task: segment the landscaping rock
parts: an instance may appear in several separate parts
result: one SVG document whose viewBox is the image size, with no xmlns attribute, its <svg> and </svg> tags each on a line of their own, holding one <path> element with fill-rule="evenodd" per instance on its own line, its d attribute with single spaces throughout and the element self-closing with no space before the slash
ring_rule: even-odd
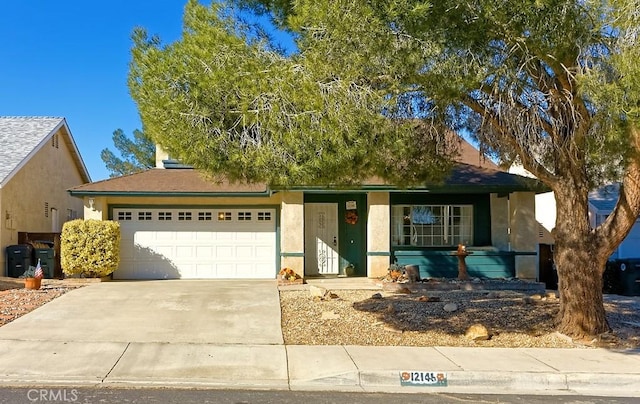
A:
<svg viewBox="0 0 640 404">
<path fill-rule="evenodd" d="M 465 333 L 465 337 L 470 340 L 476 341 L 489 340 L 491 336 L 487 328 L 483 324 L 477 323 L 472 325 L 467 329 Z"/>
<path fill-rule="evenodd" d="M 318 297 L 323 298 L 326 294 L 328 292 L 326 288 L 310 285 L 309 288 L 309 292 L 312 297 Z"/>
<path fill-rule="evenodd" d="M 458 305 L 454 303 L 449 303 L 445 305 L 443 309 L 447 312 L 454 312 L 458 310 Z"/>
<path fill-rule="evenodd" d="M 371 299 L 383 299 L 383 297 L 381 293 L 376 293 L 371 296 Z"/>
<path fill-rule="evenodd" d="M 417 297 L 417 301 L 424 302 L 438 302 L 441 300 L 440 297 L 421 296 L 418 299 Z"/>
</svg>

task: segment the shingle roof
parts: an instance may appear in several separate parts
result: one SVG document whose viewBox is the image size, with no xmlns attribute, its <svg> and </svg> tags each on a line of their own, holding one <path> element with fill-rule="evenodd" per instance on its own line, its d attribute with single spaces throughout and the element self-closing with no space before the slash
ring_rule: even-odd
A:
<svg viewBox="0 0 640 404">
<path fill-rule="evenodd" d="M 265 183 L 251 184 L 241 184 L 212 180 L 200 171 L 193 169 L 169 169 L 155 168 L 146 171 L 77 186 L 69 190 L 71 194 L 76 196 L 91 195 L 126 195 L 130 196 L 167 194 L 187 196 L 228 194 L 245 195 L 268 195 L 269 188 Z M 487 168 L 478 167 L 466 164 L 459 164 L 454 169 L 444 184 L 427 184 L 411 189 L 441 193 L 460 192 L 513 192 L 520 191 L 543 192 L 548 191 L 540 182 L 534 179 Z M 386 183 L 381 179 L 372 178 L 351 189 L 380 190 L 401 190 Z M 319 187 L 300 186 L 291 189 L 305 190 L 318 189 Z"/>
<path fill-rule="evenodd" d="M 66 123 L 65 118 L 57 117 L 12 117 L 0 116 L 0 185 L 4 184 L 39 148 L 44 143 L 52 136 L 52 134 L 64 126 L 66 130 Z M 86 181 L 90 181 L 89 175 L 70 135 L 65 131 L 69 137 L 68 141 L 72 147 L 72 152 Z"/>
<path fill-rule="evenodd" d="M 106 194 L 115 195 L 119 194 L 134 195 L 169 193 L 188 195 L 201 194 L 224 194 L 228 193 L 251 194 L 263 194 L 267 192 L 266 184 L 231 184 L 227 182 L 219 182 L 209 178 L 200 171 L 193 169 L 171 169 L 155 168 L 149 170 L 77 186 L 70 190 L 72 195 L 97 194 Z"/>
<path fill-rule="evenodd" d="M 78 186 L 69 190 L 73 196 L 94 195 L 155 195 L 166 194 L 187 196 L 212 194 L 263 195 L 269 193 L 269 188 L 265 183 L 249 184 L 238 184 L 213 180 L 197 170 L 191 169 L 154 168 L 149 170 Z M 427 184 L 412 189 L 434 192 L 512 192 L 521 191 L 544 192 L 549 191 L 537 180 L 505 172 L 492 162 L 481 155 L 479 151 L 462 139 L 459 158 L 460 163 L 454 169 L 444 184 Z M 370 178 L 352 189 L 387 190 L 402 190 L 390 185 L 380 178 Z M 327 189 L 313 186 L 300 186 L 293 189 Z"/>
<path fill-rule="evenodd" d="M 63 118 L 58 118 L 50 117 L 46 118 L 18 117 L 0 117 L 0 183 L 3 183 L 6 178 L 24 161 L 49 134 L 61 124 Z"/>
</svg>

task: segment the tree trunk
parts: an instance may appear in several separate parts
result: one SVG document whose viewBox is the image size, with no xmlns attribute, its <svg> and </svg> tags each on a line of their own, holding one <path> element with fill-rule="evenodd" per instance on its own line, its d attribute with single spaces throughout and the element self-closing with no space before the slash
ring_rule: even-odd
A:
<svg viewBox="0 0 640 404">
<path fill-rule="evenodd" d="M 602 276 L 607 258 L 594 256 L 594 250 L 589 247 L 589 243 L 585 243 L 582 247 L 555 246 L 555 261 L 558 272 L 558 287 L 560 298 L 560 310 L 558 314 L 558 331 L 575 338 L 590 337 L 611 331 L 607 321 L 603 301 L 602 287 L 603 283 Z"/>
<path fill-rule="evenodd" d="M 575 191 L 580 187 L 570 186 L 556 193 L 556 204 L 557 210 L 556 227 L 553 231 L 555 240 L 554 260 L 558 274 L 558 287 L 560 299 L 560 310 L 558 316 L 558 331 L 575 338 L 591 337 L 610 331 L 603 303 L 602 278 L 608 255 L 599 243 L 597 238 L 590 228 L 588 213 L 587 191 Z"/>
</svg>

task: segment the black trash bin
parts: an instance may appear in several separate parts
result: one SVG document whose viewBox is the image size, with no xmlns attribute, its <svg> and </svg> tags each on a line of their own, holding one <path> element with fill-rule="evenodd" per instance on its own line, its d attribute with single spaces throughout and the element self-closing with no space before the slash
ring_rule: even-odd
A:
<svg viewBox="0 0 640 404">
<path fill-rule="evenodd" d="M 605 270 L 603 276 L 603 293 L 610 294 L 622 294 L 623 288 L 621 278 L 620 264 L 619 260 L 612 260 L 607 262 Z"/>
<path fill-rule="evenodd" d="M 619 262 L 621 289 L 621 294 L 627 296 L 640 296 L 640 258 L 636 259 L 620 259 Z"/>
<path fill-rule="evenodd" d="M 33 254 L 33 265 L 36 266 L 39 260 L 45 278 L 49 279 L 54 278 L 55 270 L 55 253 L 53 247 L 53 243 L 46 241 L 37 241 L 34 243 Z"/>
<path fill-rule="evenodd" d="M 16 278 L 21 277 L 31 264 L 32 260 L 32 246 L 27 244 L 21 244 L 19 245 L 11 245 L 6 247 L 7 263 L 7 276 Z"/>
</svg>

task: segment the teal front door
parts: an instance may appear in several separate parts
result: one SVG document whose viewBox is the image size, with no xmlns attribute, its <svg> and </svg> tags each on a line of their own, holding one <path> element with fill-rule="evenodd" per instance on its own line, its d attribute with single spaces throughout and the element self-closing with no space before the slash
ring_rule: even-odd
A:
<svg viewBox="0 0 640 404">
<path fill-rule="evenodd" d="M 339 275 L 360 276 L 366 276 L 366 194 L 347 193 L 343 194 L 305 194 L 305 274 L 309 276 Z M 351 273 L 345 269 L 350 266 L 354 269 Z"/>
</svg>

